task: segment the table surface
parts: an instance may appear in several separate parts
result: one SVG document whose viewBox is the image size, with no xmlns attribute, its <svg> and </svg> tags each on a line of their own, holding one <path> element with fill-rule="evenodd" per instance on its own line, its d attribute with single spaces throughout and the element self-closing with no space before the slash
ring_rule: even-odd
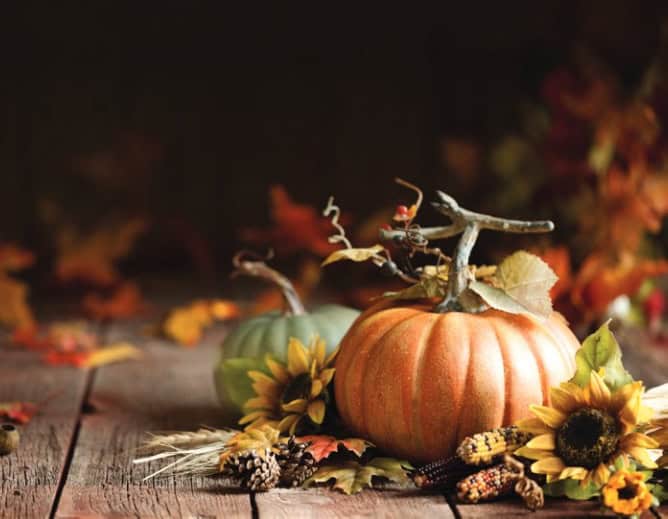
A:
<svg viewBox="0 0 668 519">
<path fill-rule="evenodd" d="M 6 338 L 0 345 L 0 401 L 48 401 L 28 425 L 22 428 L 20 449 L 8 456 L 0 457 L 0 518 L 183 517 L 206 518 L 261 517 L 317 518 L 354 517 L 519 517 L 586 517 L 599 514 L 596 502 L 576 503 L 563 500 L 548 500 L 544 509 L 535 514 L 527 511 L 516 497 L 479 505 L 460 505 L 450 496 L 407 489 L 368 490 L 351 497 L 325 489 L 297 490 L 276 489 L 265 493 L 251 493 L 223 485 L 217 478 L 166 477 L 143 481 L 158 465 L 132 465 L 131 460 L 146 431 L 191 430 L 201 425 L 221 426 L 211 371 L 219 355 L 218 347 L 226 332 L 226 326 L 212 327 L 201 345 L 189 350 L 146 335 L 146 323 L 154 323 L 161 310 L 204 294 L 195 287 L 149 288 L 147 299 L 155 303 L 153 315 L 127 321 L 105 324 L 101 333 L 107 343 L 126 339 L 144 349 L 144 359 L 91 369 L 47 366 L 39 361 L 39 355 L 9 344 Z M 641 341 L 631 340 L 635 344 L 624 351 L 627 368 L 650 387 L 668 380 L 668 351 L 644 346 Z M 39 314 L 51 320 L 70 319 L 72 310 L 58 304 L 46 306 Z M 668 517 L 668 505 L 661 512 Z"/>
</svg>

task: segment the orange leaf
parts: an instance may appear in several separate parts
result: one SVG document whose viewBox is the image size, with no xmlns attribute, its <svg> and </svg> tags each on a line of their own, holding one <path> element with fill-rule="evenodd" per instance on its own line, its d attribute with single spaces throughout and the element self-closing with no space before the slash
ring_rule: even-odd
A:
<svg viewBox="0 0 668 519">
<path fill-rule="evenodd" d="M 27 303 L 28 287 L 23 283 L 15 280 L 0 272 L 0 323 L 13 328 L 31 328 L 35 326 L 35 320 L 31 310 Z"/>
<path fill-rule="evenodd" d="M 20 402 L 0 402 L 0 418 L 13 422 L 20 425 L 25 425 L 30 421 L 37 411 L 37 407 L 35 404 L 27 402 Z"/>
<path fill-rule="evenodd" d="M 146 306 L 139 288 L 135 283 L 129 282 L 124 282 L 112 293 L 110 297 L 105 298 L 96 293 L 90 293 L 85 296 L 82 303 L 85 312 L 93 318 L 102 320 L 111 319 L 127 318 L 135 316 L 145 310 Z"/>
<path fill-rule="evenodd" d="M 360 457 L 365 452 L 367 448 L 374 445 L 365 440 L 356 438 L 338 439 L 332 436 L 320 435 L 308 435 L 297 438 L 296 440 L 302 443 L 309 442 L 310 444 L 307 450 L 313 457 L 317 463 L 327 458 L 342 447 Z"/>
<path fill-rule="evenodd" d="M 270 192 L 272 227 L 268 229 L 246 229 L 241 232 L 242 240 L 273 247 L 280 254 L 290 254 L 303 251 L 311 252 L 321 257 L 325 257 L 338 248 L 336 244 L 329 243 L 328 238 L 332 232 L 331 223 L 325 218 L 313 207 L 307 205 L 295 203 L 282 185 L 271 186 Z"/>
<path fill-rule="evenodd" d="M 27 250 L 19 247 L 14 244 L 2 244 L 0 247 L 0 270 L 5 272 L 22 270 L 31 266 L 34 262 L 34 254 Z"/>
<path fill-rule="evenodd" d="M 214 320 L 226 320 L 238 317 L 241 312 L 237 305 L 230 301 L 218 299 L 214 300 L 197 300 L 186 306 L 178 307 L 171 310 L 163 322 L 161 328 L 164 335 L 184 346 L 191 347 L 199 343 L 202 338 L 205 328 L 211 325 Z"/>
<path fill-rule="evenodd" d="M 69 225 L 56 230 L 58 255 L 56 262 L 56 277 L 60 282 L 83 281 L 98 286 L 107 286 L 119 280 L 119 274 L 114 264 L 118 260 L 126 256 L 132 248 L 136 239 L 147 229 L 147 222 L 139 217 L 119 224 L 113 224 L 102 227 L 88 234 L 82 234 Z"/>
<path fill-rule="evenodd" d="M 569 289 L 572 282 L 572 278 L 570 260 L 570 255 L 568 249 L 564 246 L 558 246 L 549 248 L 538 254 L 548 265 L 554 271 L 559 279 L 551 289 L 550 293 L 550 297 L 555 300 Z"/>
</svg>

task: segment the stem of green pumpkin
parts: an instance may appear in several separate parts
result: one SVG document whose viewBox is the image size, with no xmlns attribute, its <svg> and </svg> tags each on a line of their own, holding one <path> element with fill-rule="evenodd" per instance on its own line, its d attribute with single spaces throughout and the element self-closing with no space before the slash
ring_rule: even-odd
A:
<svg viewBox="0 0 668 519">
<path fill-rule="evenodd" d="M 233 258 L 233 264 L 235 268 L 232 276 L 241 275 L 262 279 L 275 285 L 281 290 L 285 305 L 284 315 L 301 315 L 306 313 L 304 306 L 292 282 L 286 277 L 277 271 L 269 267 L 264 261 L 244 259 L 244 256 L 257 256 L 247 251 L 239 251 Z"/>
</svg>

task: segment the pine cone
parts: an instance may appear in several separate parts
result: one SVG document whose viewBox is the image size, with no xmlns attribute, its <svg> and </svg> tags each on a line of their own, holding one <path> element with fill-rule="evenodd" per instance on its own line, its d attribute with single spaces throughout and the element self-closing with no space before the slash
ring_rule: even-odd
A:
<svg viewBox="0 0 668 519">
<path fill-rule="evenodd" d="M 268 490 L 275 487 L 278 483 L 281 473 L 281 468 L 278 463 L 275 455 L 270 449 L 266 448 L 262 457 L 254 449 L 232 455 L 223 467 L 222 474 L 238 481 L 242 488 L 247 488 L 254 491 L 261 491 Z"/>
<path fill-rule="evenodd" d="M 315 473 L 317 469 L 317 465 L 312 455 L 306 450 L 310 444 L 297 442 L 292 435 L 287 442 L 277 444 L 278 451 L 277 458 L 278 463 L 282 470 L 280 480 L 281 486 L 294 487 L 298 486 Z"/>
</svg>

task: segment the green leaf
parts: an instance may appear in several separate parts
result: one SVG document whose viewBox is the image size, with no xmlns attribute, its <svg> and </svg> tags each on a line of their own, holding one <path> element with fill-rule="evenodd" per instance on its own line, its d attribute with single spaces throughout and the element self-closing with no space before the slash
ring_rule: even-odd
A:
<svg viewBox="0 0 668 519">
<path fill-rule="evenodd" d="M 668 500 L 668 488 L 663 484 L 656 483 L 654 484 L 648 485 L 653 496 L 661 503 Z"/>
<path fill-rule="evenodd" d="M 358 262 L 366 261 L 381 253 L 384 249 L 383 245 L 377 244 L 368 248 L 347 248 L 338 250 L 332 253 L 322 262 L 321 266 L 325 266 L 332 263 L 344 260 L 348 260 Z"/>
<path fill-rule="evenodd" d="M 582 486 L 580 481 L 572 479 L 564 479 L 549 483 L 543 486 L 543 489 L 546 496 L 557 497 L 562 497 L 564 496 L 574 500 L 587 500 L 599 495 L 600 489 L 597 485 L 592 482 L 588 483 L 586 486 Z"/>
<path fill-rule="evenodd" d="M 336 464 L 322 465 L 312 477 L 305 481 L 304 486 L 308 487 L 317 483 L 327 483 L 334 479 L 333 488 L 340 490 L 348 495 L 357 493 L 366 488 L 373 487 L 373 478 L 378 477 L 402 484 L 410 482 L 405 469 L 410 469 L 410 465 L 406 462 L 390 458 L 374 458 L 368 464 L 363 465 L 355 461 L 342 461 Z"/>
<path fill-rule="evenodd" d="M 231 402 L 232 402 L 241 409 L 248 400 L 256 396 L 255 392 L 252 387 L 252 381 L 248 376 L 248 371 L 253 370 L 257 370 L 268 373 L 268 369 L 262 359 L 241 357 L 227 359 L 223 361 L 220 369 L 222 374 L 222 381 L 226 392 Z"/>
<path fill-rule="evenodd" d="M 532 312 L 510 296 L 503 290 L 480 281 L 471 281 L 469 285 L 469 289 L 481 297 L 486 304 L 495 309 L 512 314 L 531 314 Z"/>
<path fill-rule="evenodd" d="M 576 354 L 576 371 L 571 381 L 582 387 L 588 386 L 591 372 L 604 368 L 603 378 L 612 392 L 633 381 L 631 375 L 624 369 L 621 350 L 613 334 L 610 330 L 608 321 L 601 326 L 597 331 L 585 339 L 580 349 Z"/>
<path fill-rule="evenodd" d="M 424 279 L 418 283 L 398 292 L 387 292 L 382 296 L 392 299 L 420 299 L 438 297 L 445 297 L 445 293 L 446 287 L 444 282 L 436 276 Z"/>
</svg>

